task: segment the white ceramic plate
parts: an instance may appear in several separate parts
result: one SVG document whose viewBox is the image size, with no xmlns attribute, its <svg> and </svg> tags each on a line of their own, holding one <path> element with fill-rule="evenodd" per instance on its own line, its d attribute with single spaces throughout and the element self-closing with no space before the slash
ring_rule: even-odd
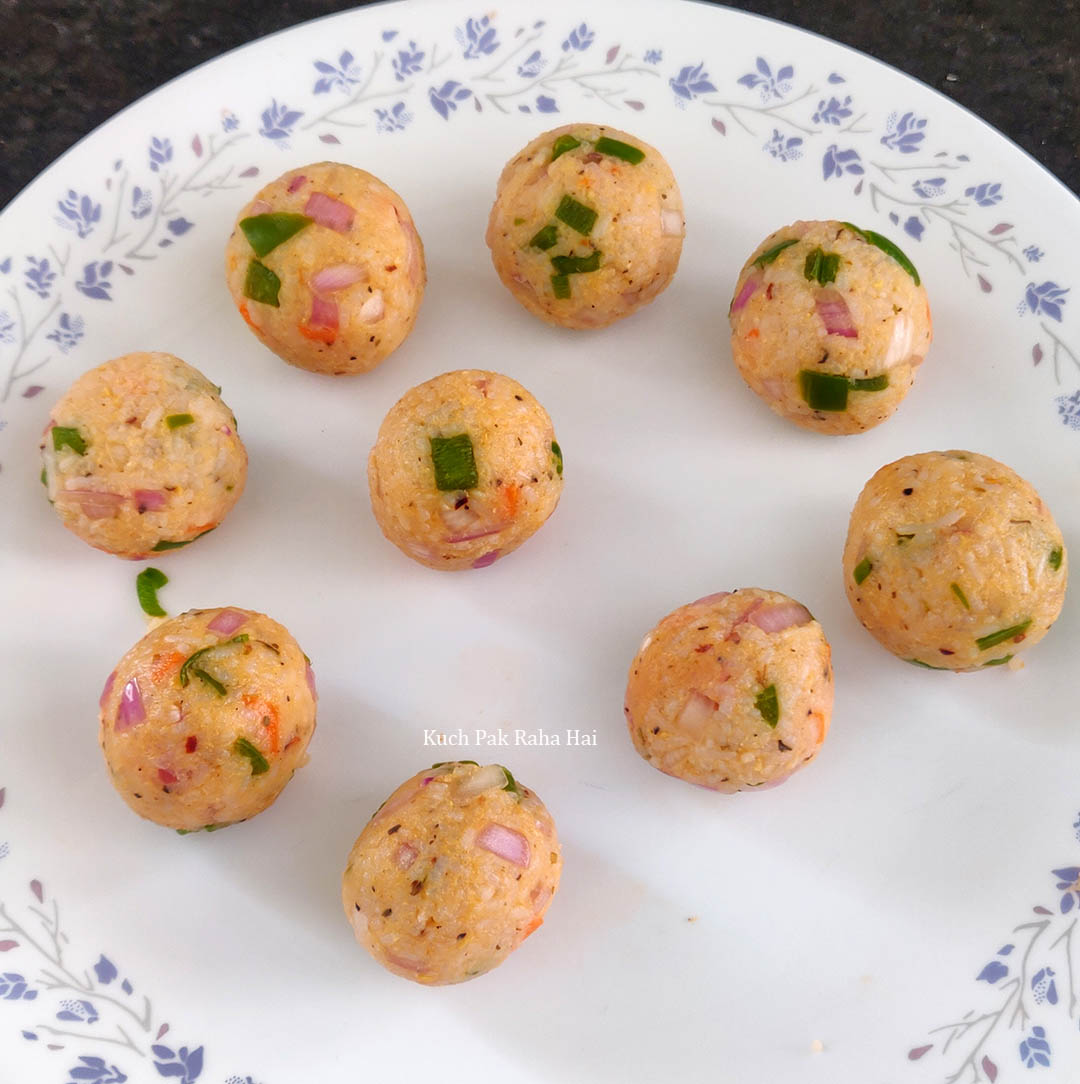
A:
<svg viewBox="0 0 1080 1084">
<path fill-rule="evenodd" d="M 1005 460 L 1040 489 L 1070 541 L 1080 536 L 1080 301 L 1069 291 L 1080 245 L 1080 205 L 1062 186 L 984 124 L 910 79 L 817 37 L 719 8 L 619 0 L 478 5 L 416 1 L 336 16 L 251 45 L 175 82 L 118 116 L 56 163 L 0 217 L 0 689 L 0 1076 L 6 1084 L 175 1080 L 183 1084 L 288 1084 L 358 1079 L 871 1082 L 1075 1079 L 1080 1067 L 1075 917 L 1079 911 L 1077 594 L 1024 668 L 959 677 L 917 670 L 888 656 L 856 623 L 843 596 L 839 561 L 849 510 L 863 482 L 882 464 L 912 451 L 964 446 Z M 137 567 L 93 551 L 60 528 L 38 485 L 37 441 L 50 405 L 77 374 L 111 356 L 144 348 L 176 352 L 223 385 L 252 457 L 248 490 L 220 531 L 163 560 L 168 610 L 233 603 L 266 611 L 289 626 L 315 661 L 322 697 L 311 761 L 267 814 L 226 832 L 182 837 L 133 817 L 109 786 L 96 742 L 96 702 L 105 674 L 145 629 L 133 590 Z M 423 746 L 431 728 L 502 733 L 510 746 L 460 755 L 505 762 L 548 802 L 565 845 L 565 876 L 544 928 L 498 971 L 459 988 L 422 989 L 383 972 L 354 944 L 337 895 L 346 851 L 374 808 L 402 778 L 448 753 Z M 620 713 L 626 668 L 644 631 L 674 606 L 713 590 L 751 585 L 781 589 L 811 606 L 833 643 L 838 694 L 832 731 L 819 760 L 778 790 L 725 798 L 659 775 L 633 753 Z M 759 238 L 796 217 L 850 219 L 897 239 L 922 271 L 935 311 L 936 343 L 912 393 L 892 421 L 861 437 L 821 438 L 780 422 L 744 387 L 729 358 L 726 312 L 736 272 Z M 332 156 L 379 173 L 411 206 L 427 249 L 430 283 L 415 334 L 374 374 L 335 381 L 291 369 L 263 350 L 235 315 L 222 281 L 222 248 L 237 208 L 256 188 L 288 167 Z M 684 191 L 688 229 L 682 265 L 672 287 L 641 314 L 597 334 L 558 332 L 526 315 L 496 280 L 482 236 L 501 164 L 539 131 L 572 120 L 598 120 L 627 128 L 664 151 Z M 554 518 L 522 549 L 484 572 L 439 575 L 412 564 L 382 538 L 369 511 L 364 462 L 381 417 L 409 386 L 463 364 L 504 370 L 528 386 L 552 414 L 566 458 L 566 493 Z M 515 730 L 560 736 L 560 746 L 514 746 Z M 568 729 L 595 736 L 595 746 L 566 746 Z"/>
</svg>

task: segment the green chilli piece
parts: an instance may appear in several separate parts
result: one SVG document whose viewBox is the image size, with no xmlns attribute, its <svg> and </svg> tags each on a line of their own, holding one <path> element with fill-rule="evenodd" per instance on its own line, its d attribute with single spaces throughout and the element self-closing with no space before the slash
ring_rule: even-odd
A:
<svg viewBox="0 0 1080 1084">
<path fill-rule="evenodd" d="M 638 164 L 646 157 L 645 152 L 636 147 L 621 141 L 602 136 L 595 143 L 595 150 L 599 153 L 620 159 L 634 165 Z"/>
<path fill-rule="evenodd" d="M 86 441 L 82 437 L 77 428 L 55 426 L 52 430 L 52 438 L 55 451 L 59 451 L 66 446 L 70 448 L 77 454 L 81 456 L 85 454 L 87 447 Z"/>
<path fill-rule="evenodd" d="M 950 668 L 934 666 L 914 658 L 905 660 L 905 661 L 922 668 L 938 671 L 948 670 Z"/>
<path fill-rule="evenodd" d="M 157 617 L 164 617 L 168 614 L 162 607 L 157 599 L 156 592 L 168 583 L 168 577 L 158 569 L 151 567 L 147 567 L 136 576 L 136 588 L 138 600 L 141 607 L 147 615 Z"/>
<path fill-rule="evenodd" d="M 799 383 L 801 395 L 811 409 L 828 412 L 841 412 L 847 409 L 849 382 L 847 377 L 841 375 L 817 372 L 810 370 L 802 370 L 799 374 Z"/>
<path fill-rule="evenodd" d="M 443 762 L 438 762 L 432 765 L 432 769 L 458 764 L 466 764 L 475 766 L 479 766 L 477 761 L 469 760 L 455 760 L 457 761 Z"/>
<path fill-rule="evenodd" d="M 780 242 L 757 257 L 753 262 L 754 266 L 761 269 L 775 261 L 782 251 L 798 243 L 798 238 L 792 238 Z"/>
<path fill-rule="evenodd" d="M 566 276 L 572 274 L 596 272 L 599 268 L 601 255 L 600 250 L 594 250 L 588 257 L 574 256 L 552 256 L 551 261 L 556 275 Z"/>
<path fill-rule="evenodd" d="M 306 215 L 284 212 L 274 212 L 243 218 L 239 224 L 256 255 L 261 258 L 311 224 L 314 220 Z"/>
<path fill-rule="evenodd" d="M 553 145 L 551 161 L 555 160 L 565 153 L 578 147 L 581 145 L 581 141 L 571 135 L 564 133 L 557 138 Z"/>
<path fill-rule="evenodd" d="M 499 765 L 505 774 L 506 778 L 506 783 L 502 789 L 513 794 L 516 799 L 520 801 L 522 796 L 518 785 L 512 773 L 505 766 Z"/>
<path fill-rule="evenodd" d="M 180 835 L 195 834 L 201 832 L 211 833 L 232 826 L 235 822 L 228 822 L 221 824 L 213 824 L 205 825 L 200 828 L 194 829 L 177 829 L 176 832 Z"/>
<path fill-rule="evenodd" d="M 43 466 L 41 470 L 40 477 L 41 484 L 47 488 L 48 485 L 46 468 Z"/>
<path fill-rule="evenodd" d="M 822 286 L 835 282 L 840 263 L 840 256 L 836 253 L 825 253 L 818 245 L 807 255 L 804 266 L 804 277 L 809 281 L 816 281 Z"/>
<path fill-rule="evenodd" d="M 861 585 L 869 575 L 873 567 L 872 563 L 868 558 L 864 557 L 856 566 L 853 571 L 853 578 L 856 585 Z"/>
<path fill-rule="evenodd" d="M 252 259 L 249 263 L 244 285 L 244 295 L 251 300 L 274 307 L 280 307 L 278 295 L 281 287 L 281 281 L 275 273 L 256 259 Z"/>
<path fill-rule="evenodd" d="M 478 475 L 475 463 L 472 440 L 466 432 L 450 437 L 430 437 L 430 444 L 436 487 L 439 491 L 452 491 L 465 490 L 475 487 L 478 483 Z"/>
<path fill-rule="evenodd" d="M 190 680 L 190 673 L 194 668 L 196 663 L 206 654 L 217 649 L 235 644 L 244 643 L 249 640 L 249 634 L 241 634 L 231 639 L 217 644 L 212 644 L 198 650 L 188 657 L 182 665 L 179 674 L 179 683 L 182 687 L 186 687 Z"/>
<path fill-rule="evenodd" d="M 779 704 L 775 684 L 770 684 L 756 695 L 754 703 L 766 724 L 771 728 L 775 728 L 779 720 Z"/>
<path fill-rule="evenodd" d="M 1021 635 L 1027 631 L 1033 620 L 1029 618 L 1024 621 L 1015 625 L 997 631 L 976 639 L 976 644 L 980 651 L 985 650 Z"/>
<path fill-rule="evenodd" d="M 875 392 L 885 390 L 889 385 L 889 378 L 887 373 L 872 377 L 862 378 L 854 378 L 849 381 L 851 389 L 855 391 Z"/>
<path fill-rule="evenodd" d="M 162 552 L 182 548 L 188 545 L 214 530 L 213 526 L 190 539 L 181 541 L 177 541 L 161 540 L 152 547 L 152 552 Z"/>
<path fill-rule="evenodd" d="M 555 274 L 551 276 L 551 283 L 554 296 L 557 299 L 567 299 L 571 297 L 571 289 L 568 275 L 564 274 Z"/>
<path fill-rule="evenodd" d="M 992 666 L 997 666 L 1007 664 L 1014 657 L 1012 653 L 1008 655 L 988 661 L 980 665 L 984 668 Z"/>
<path fill-rule="evenodd" d="M 1048 560 L 1049 567 L 1054 571 L 1058 571 L 1061 567 L 1063 555 L 1063 551 L 1061 547 L 1056 547 L 1051 550 Z"/>
<path fill-rule="evenodd" d="M 966 611 L 971 609 L 970 604 L 963 590 L 958 583 L 952 582 L 950 585 L 950 589 L 960 602 Z"/>
<path fill-rule="evenodd" d="M 193 667 L 191 673 L 198 677 L 202 682 L 210 687 L 220 696 L 225 696 L 227 692 L 226 686 L 217 679 L 201 668 Z"/>
<path fill-rule="evenodd" d="M 597 212 L 591 208 L 579 202 L 569 195 L 564 195 L 555 212 L 555 217 L 585 237 L 589 235 L 598 217 Z"/>
<path fill-rule="evenodd" d="M 269 763 L 265 757 L 252 742 L 243 737 L 238 737 L 231 748 L 234 753 L 248 758 L 251 763 L 251 775 L 253 776 L 265 773 L 269 770 Z"/>
<path fill-rule="evenodd" d="M 557 231 L 557 226 L 553 223 L 545 226 L 534 235 L 528 243 L 529 246 L 545 251 L 553 247 L 558 242 Z"/>
<path fill-rule="evenodd" d="M 551 441 L 551 449 L 555 464 L 557 474 L 561 477 L 563 473 L 563 457 L 560 446 L 556 441 Z"/>
<path fill-rule="evenodd" d="M 167 416 L 165 420 L 168 428 L 174 429 L 194 424 L 195 418 L 189 413 L 181 413 Z"/>
<path fill-rule="evenodd" d="M 898 246 L 886 237 L 874 231 L 861 229 L 849 222 L 841 222 L 844 226 L 851 230 L 859 237 L 883 251 L 898 263 L 912 278 L 916 286 L 922 284 L 917 270 L 911 261 Z"/>
</svg>

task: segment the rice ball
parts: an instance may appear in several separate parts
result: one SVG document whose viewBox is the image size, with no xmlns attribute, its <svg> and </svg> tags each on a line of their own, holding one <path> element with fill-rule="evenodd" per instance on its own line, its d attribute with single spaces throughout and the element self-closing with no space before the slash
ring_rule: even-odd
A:
<svg viewBox="0 0 1080 1084">
<path fill-rule="evenodd" d="M 486 237 L 498 275 L 516 299 L 528 310 L 549 323 L 576 329 L 605 327 L 650 302 L 670 284 L 678 265 L 685 231 L 682 199 L 670 167 L 658 151 L 630 134 L 602 125 L 572 124 L 544 133 L 532 141 L 505 166 L 499 179 Z"/>
<path fill-rule="evenodd" d="M 805 428 L 828 434 L 849 434 L 867 430 L 887 419 L 904 399 L 929 348 L 933 329 L 926 292 L 914 265 L 895 244 L 880 234 L 837 221 L 798 221 L 771 234 L 758 247 L 739 273 L 730 312 L 732 354 L 743 379 L 776 413 Z"/>
<path fill-rule="evenodd" d="M 502 767 L 466 761 L 442 764 L 417 774 L 398 787 L 377 811 L 351 848 L 342 883 L 342 904 L 357 939 L 388 971 L 424 985 L 440 985 L 462 982 L 498 967 L 541 923 L 560 881 L 562 859 L 553 819 L 539 798 Z"/>
<path fill-rule="evenodd" d="M 262 614 L 232 607 L 190 611 L 162 622 L 131 649 L 108 677 L 100 701 L 100 741 L 112 782 L 126 803 L 142 817 L 182 832 L 217 829 L 253 817 L 273 803 L 298 768 L 307 762 L 306 750 L 316 724 L 316 694 L 313 670 L 296 641 L 282 625 Z"/>
<path fill-rule="evenodd" d="M 219 525 L 244 490 L 248 455 L 238 435 L 235 416 L 219 395 L 221 390 L 200 372 L 171 354 L 138 352 L 119 357 L 83 374 L 54 406 L 40 446 L 43 462 L 41 479 L 64 526 L 97 549 L 135 560 L 185 546 Z"/>
<path fill-rule="evenodd" d="M 315 372 L 339 375 L 370 371 L 403 343 L 413 327 L 424 292 L 426 273 L 423 247 L 405 203 L 396 192 L 370 173 L 342 163 L 321 162 L 290 170 L 264 188 L 241 210 L 225 251 L 227 285 L 241 315 L 263 343 L 290 364 Z"/>
<path fill-rule="evenodd" d="M 853 508 L 843 555 L 843 580 L 848 599 L 858 619 L 884 647 L 901 658 L 925 667 L 962 671 L 1002 665 L 1044 637 L 1062 609 L 1067 581 L 1067 554 L 1059 527 L 1034 488 L 1008 467 L 987 456 L 967 451 L 935 451 L 904 457 L 881 468 L 866 484 Z"/>
<path fill-rule="evenodd" d="M 528 391 L 506 375 L 482 370 L 462 370 L 444 374 L 408 391 L 385 417 L 369 458 L 368 477 L 373 512 L 385 536 L 407 555 L 430 568 L 451 570 L 487 567 L 519 546 L 535 532 L 553 512 L 562 491 L 563 458 L 548 414 Z"/>
<path fill-rule="evenodd" d="M 630 667 L 624 709 L 629 734 L 639 755 L 662 772 L 722 792 L 780 784 L 817 754 L 829 728 L 834 694 L 830 647 L 821 627 L 804 606 L 780 592 L 751 588 L 712 594 L 671 612 L 646 636 Z"/>
</svg>

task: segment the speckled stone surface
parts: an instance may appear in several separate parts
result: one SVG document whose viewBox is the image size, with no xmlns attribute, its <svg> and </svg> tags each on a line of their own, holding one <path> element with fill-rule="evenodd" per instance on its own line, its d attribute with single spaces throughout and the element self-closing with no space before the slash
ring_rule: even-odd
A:
<svg viewBox="0 0 1080 1084">
<path fill-rule="evenodd" d="M 317 16 L 358 6 L 348 0 L 270 0 L 226 6 L 218 0 L 0 0 L 0 36 L 5 60 L 0 75 L 0 207 L 5 205 L 58 155 L 120 109 L 170 79 L 238 45 Z M 939 90 L 1000 129 L 1043 164 L 1076 193 L 1080 191 L 1080 0 L 979 0 L 901 0 L 888 6 L 849 0 L 744 0 L 730 5 L 806 28 L 875 56 Z"/>
</svg>

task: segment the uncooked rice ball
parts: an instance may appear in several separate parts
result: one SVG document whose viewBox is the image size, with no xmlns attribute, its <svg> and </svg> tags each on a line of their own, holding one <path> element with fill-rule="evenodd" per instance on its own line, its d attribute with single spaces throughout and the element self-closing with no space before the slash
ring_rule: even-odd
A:
<svg viewBox="0 0 1080 1084">
<path fill-rule="evenodd" d="M 263 614 L 235 608 L 193 610 L 163 622 L 140 641 L 123 657 L 107 680 L 100 701 L 100 740 L 112 782 L 126 803 L 143 818 L 186 832 L 216 829 L 251 818 L 271 804 L 307 759 L 306 748 L 315 728 L 317 698 L 312 667 L 288 630 Z"/>
<path fill-rule="evenodd" d="M 242 209 L 226 247 L 226 274 L 229 289 L 242 317 L 265 345 L 290 364 L 312 371 L 337 375 L 371 370 L 402 344 L 412 328 L 423 296 L 426 277 L 424 251 L 407 206 L 397 193 L 371 174 L 346 164 L 323 162 L 292 169 L 264 188 Z"/>
<path fill-rule="evenodd" d="M 1035 489 L 1008 467 L 985 455 L 964 451 L 937 451 L 908 456 L 882 467 L 866 484 L 853 509 L 843 556 L 843 577 L 848 599 L 859 621 L 893 654 L 926 668 L 965 671 L 1003 665 L 1044 637 L 1062 609 L 1067 581 L 1067 554 L 1060 530 Z"/>
<path fill-rule="evenodd" d="M 424 985 L 460 983 L 497 967 L 540 925 L 560 881 L 562 858 L 553 820 L 541 800 L 500 765 L 481 766 L 468 761 L 440 764 L 407 780 L 384 802 L 353 845 L 343 877 L 342 904 L 357 939 L 388 971 Z"/>
<path fill-rule="evenodd" d="M 828 731 L 833 703 L 833 678 L 830 647 L 820 625 L 803 605 L 778 592 L 751 588 L 709 595 L 670 613 L 647 635 L 630 667 L 624 706 L 626 722 L 636 750 L 646 761 L 665 773 L 724 793 L 779 784 L 817 755 Z"/>
<path fill-rule="evenodd" d="M 42 482 L 63 525 L 94 547 L 125 558 L 140 559 L 187 545 L 219 524 L 244 490 L 248 460 L 232 412 L 220 397 L 220 389 L 197 370 L 169 353 L 133 353 L 114 359 L 82 375 L 53 408 L 40 446 L 43 460 Z"/>
<path fill-rule="evenodd" d="M 932 327 L 927 296 L 914 265 L 894 243 L 880 234 L 838 221 L 799 221 L 770 235 L 759 245 L 738 276 L 730 312 L 732 354 L 743 379 L 776 413 L 806 428 L 831 435 L 862 432 L 886 420 L 904 399 L 930 346 Z"/>
<path fill-rule="evenodd" d="M 499 180 L 486 236 L 497 273 L 515 298 L 529 311 L 550 323 L 576 329 L 604 327 L 642 307 L 667 288 L 678 266 L 685 229 L 681 195 L 670 168 L 658 150 L 618 129 L 588 124 L 573 124 L 539 135 L 506 165 Z"/>
<path fill-rule="evenodd" d="M 450 570 L 487 567 L 519 546 L 547 520 L 558 502 L 562 488 L 563 461 L 550 418 L 533 396 L 514 380 L 498 373 L 480 370 L 462 370 L 444 374 L 408 391 L 385 417 L 369 459 L 368 474 L 373 512 L 385 536 L 407 555 L 430 568 Z"/>
</svg>

